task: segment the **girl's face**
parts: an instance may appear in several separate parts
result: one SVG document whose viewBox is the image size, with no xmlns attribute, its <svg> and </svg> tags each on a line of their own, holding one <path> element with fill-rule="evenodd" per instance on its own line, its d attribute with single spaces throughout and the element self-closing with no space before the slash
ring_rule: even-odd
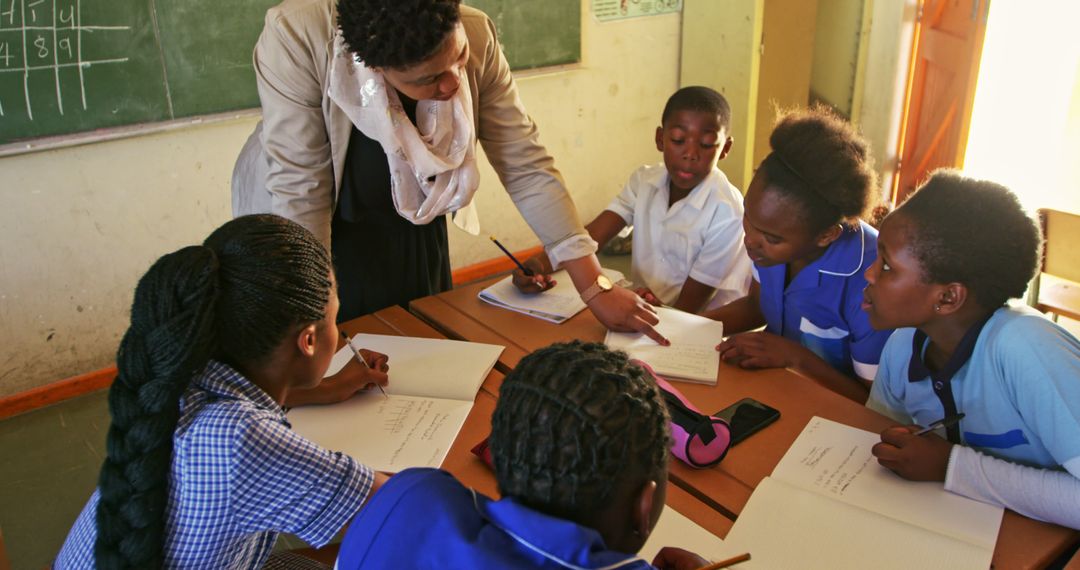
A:
<svg viewBox="0 0 1080 570">
<path fill-rule="evenodd" d="M 326 306 L 324 319 L 315 324 L 314 355 L 305 387 L 312 387 L 318 385 L 322 380 L 337 349 L 339 334 L 336 322 L 340 304 L 337 292 L 336 278 L 331 274 L 332 284 L 330 298 Z"/>
<path fill-rule="evenodd" d="M 887 218 L 881 228 L 878 239 L 878 257 L 864 274 L 868 284 L 864 291 L 863 310 L 867 312 L 871 324 L 876 330 L 905 327 L 920 327 L 935 317 L 934 306 L 940 296 L 942 286 L 925 282 L 922 265 L 911 249 L 911 240 L 915 227 L 902 211 L 898 210 Z"/>
<path fill-rule="evenodd" d="M 764 169 L 760 167 L 751 182 L 744 200 L 744 240 L 749 257 L 758 265 L 769 266 L 814 259 L 836 238 L 827 239 L 807 227 L 800 214 L 801 204 L 774 187 L 767 185 Z"/>
</svg>

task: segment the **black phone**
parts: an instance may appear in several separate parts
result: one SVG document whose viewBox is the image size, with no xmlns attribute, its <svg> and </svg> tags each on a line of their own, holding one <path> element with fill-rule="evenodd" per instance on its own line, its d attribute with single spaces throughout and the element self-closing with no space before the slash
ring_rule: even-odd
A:
<svg viewBox="0 0 1080 570">
<path fill-rule="evenodd" d="M 778 419 L 781 415 L 778 410 L 751 398 L 745 398 L 712 415 L 725 419 L 731 427 L 731 445 L 735 445 Z"/>
</svg>

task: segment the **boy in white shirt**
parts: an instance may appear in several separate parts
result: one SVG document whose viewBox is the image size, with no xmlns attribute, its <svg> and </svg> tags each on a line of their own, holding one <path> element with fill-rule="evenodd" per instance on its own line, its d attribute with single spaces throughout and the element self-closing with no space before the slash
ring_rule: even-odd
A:
<svg viewBox="0 0 1080 570">
<path fill-rule="evenodd" d="M 728 134 L 731 113 L 729 104 L 721 94 L 707 87 L 694 86 L 680 89 L 667 100 L 655 138 L 657 149 L 663 153 L 664 165 L 644 166 L 635 171 L 620 194 L 586 228 L 590 235 L 601 247 L 627 226 L 633 226 L 631 279 L 640 287 L 636 291 L 647 301 L 694 313 L 718 307 L 746 295 L 751 279 L 751 263 L 745 249 L 742 225 L 743 209 L 742 196 L 715 164 L 729 152 L 733 142 Z M 519 270 L 514 271 L 514 283 L 525 292 L 540 292 L 555 285 L 549 274 L 553 271 L 546 256 L 531 257 L 525 264 L 535 275 L 530 277 Z"/>
</svg>

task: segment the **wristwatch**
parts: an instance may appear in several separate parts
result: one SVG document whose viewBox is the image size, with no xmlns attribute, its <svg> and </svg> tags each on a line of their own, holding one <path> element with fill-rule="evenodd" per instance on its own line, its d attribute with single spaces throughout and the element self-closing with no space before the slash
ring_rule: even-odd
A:
<svg viewBox="0 0 1080 570">
<path fill-rule="evenodd" d="M 596 279 L 594 283 L 580 294 L 582 301 L 587 304 L 599 294 L 609 291 L 613 288 L 613 284 L 607 276 L 601 273 Z"/>
</svg>

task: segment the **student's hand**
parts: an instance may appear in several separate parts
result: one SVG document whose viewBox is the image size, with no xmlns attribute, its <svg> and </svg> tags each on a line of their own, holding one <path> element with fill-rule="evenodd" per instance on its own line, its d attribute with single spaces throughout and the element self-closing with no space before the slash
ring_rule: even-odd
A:
<svg viewBox="0 0 1080 570">
<path fill-rule="evenodd" d="M 325 379 L 323 383 L 330 383 L 334 388 L 333 392 L 337 397 L 336 401 L 343 401 L 362 391 L 374 388 L 375 385 L 386 386 L 389 382 L 388 375 L 389 367 L 387 355 L 365 349 L 358 349 L 369 367 L 362 366 L 354 357 L 336 374 Z"/>
<path fill-rule="evenodd" d="M 694 570 L 708 565 L 709 561 L 691 552 L 679 548 L 667 546 L 661 549 L 652 562 L 652 565 L 661 570 Z"/>
<path fill-rule="evenodd" d="M 649 288 L 645 287 L 640 287 L 635 289 L 635 293 L 642 298 L 651 305 L 656 306 L 663 306 L 663 304 L 660 300 Z"/>
<path fill-rule="evenodd" d="M 543 265 L 535 256 L 525 261 L 523 265 L 530 270 L 534 275 L 528 276 L 519 268 L 514 270 L 512 274 L 512 282 L 521 292 L 533 294 L 545 291 L 554 287 L 558 282 L 545 273 Z"/>
<path fill-rule="evenodd" d="M 592 298 L 588 304 L 590 309 L 599 321 L 611 330 L 619 332 L 641 332 L 663 346 L 667 346 L 671 343 L 659 333 L 653 326 L 660 322 L 653 308 L 634 292 L 622 287 L 615 286 L 609 291 L 599 294 Z"/>
<path fill-rule="evenodd" d="M 873 455 L 877 457 L 880 464 L 906 479 L 917 481 L 944 481 L 953 444 L 937 435 L 931 433 L 920 436 L 913 435 L 921 426 L 891 427 L 881 433 L 881 441 L 872 448 Z"/>
<path fill-rule="evenodd" d="M 733 335 L 715 347 L 724 361 L 747 369 L 778 368 L 793 367 L 796 363 L 796 358 L 804 348 L 797 343 L 781 336 L 766 332 L 759 331 Z"/>
</svg>

